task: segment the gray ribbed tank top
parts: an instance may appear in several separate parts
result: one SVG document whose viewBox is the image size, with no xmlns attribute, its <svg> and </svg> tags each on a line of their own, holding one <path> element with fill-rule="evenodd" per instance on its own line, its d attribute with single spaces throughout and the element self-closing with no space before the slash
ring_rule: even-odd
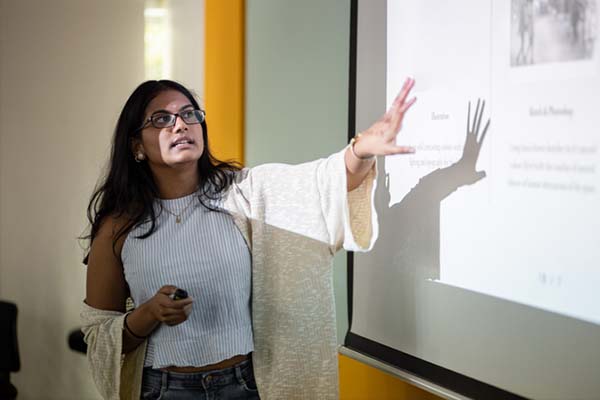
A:
<svg viewBox="0 0 600 400">
<path fill-rule="evenodd" d="M 253 351 L 253 344 L 250 307 L 251 279 L 251 255 L 243 237 L 235 225 L 231 216 L 225 212 L 210 211 L 199 203 L 197 193 L 177 199 L 157 201 L 157 223 L 155 232 L 146 239 L 135 238 L 148 230 L 149 222 L 133 229 L 128 235 L 122 248 L 122 256 L 125 278 L 129 286 L 134 304 L 139 305 L 147 301 L 164 285 L 171 284 L 186 290 L 194 299 L 192 312 L 186 321 L 176 326 L 160 325 L 150 336 L 147 349 L 145 365 L 160 368 L 171 366 L 203 366 L 216 363 L 239 354 L 246 354 Z M 161 205 L 177 215 L 186 208 L 181 217 L 181 222 L 176 224 L 176 217 L 165 211 L 160 211 Z"/>
</svg>

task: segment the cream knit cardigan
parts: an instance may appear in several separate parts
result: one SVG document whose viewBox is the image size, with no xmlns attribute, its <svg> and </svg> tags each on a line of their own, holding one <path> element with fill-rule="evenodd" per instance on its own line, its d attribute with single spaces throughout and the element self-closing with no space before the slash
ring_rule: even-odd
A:
<svg viewBox="0 0 600 400">
<path fill-rule="evenodd" d="M 371 248 L 377 235 L 377 222 L 373 202 L 376 168 L 371 169 L 368 176 L 357 189 L 347 193 L 344 150 L 323 159 L 298 165 L 270 164 L 240 171 L 225 198 L 225 207 L 232 215 L 252 252 L 252 315 L 254 338 L 253 362 L 260 399 L 336 399 L 338 395 L 338 372 L 335 315 L 331 267 L 333 254 L 342 247 L 354 251 L 365 251 Z M 83 303 L 82 318 L 88 358 L 96 385 L 104 399 L 139 399 L 146 342 L 122 357 L 122 332 L 124 313 L 93 309 Z"/>
</svg>

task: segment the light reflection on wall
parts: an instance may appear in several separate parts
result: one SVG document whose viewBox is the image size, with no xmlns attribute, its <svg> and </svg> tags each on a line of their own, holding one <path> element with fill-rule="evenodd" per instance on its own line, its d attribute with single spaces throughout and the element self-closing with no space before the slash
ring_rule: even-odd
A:
<svg viewBox="0 0 600 400">
<path fill-rule="evenodd" d="M 144 57 L 145 79 L 170 79 L 175 80 L 192 90 L 202 99 L 204 91 L 204 7 L 205 0 L 144 0 Z"/>
<path fill-rule="evenodd" d="M 168 0 L 146 0 L 144 12 L 145 28 L 144 37 L 145 79 L 170 79 L 172 70 L 171 61 L 171 30 Z"/>
</svg>

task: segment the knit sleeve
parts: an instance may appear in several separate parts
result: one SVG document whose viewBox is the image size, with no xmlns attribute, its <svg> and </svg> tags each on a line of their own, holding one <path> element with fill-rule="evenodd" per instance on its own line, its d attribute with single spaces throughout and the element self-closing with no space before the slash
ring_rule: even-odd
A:
<svg viewBox="0 0 600 400">
<path fill-rule="evenodd" d="M 347 192 L 347 185 L 345 159 L 345 150 L 334 154 L 321 162 L 318 169 L 317 178 L 320 193 L 321 205 L 329 234 L 333 239 L 335 251 L 342 247 L 349 251 L 367 251 L 371 249 L 378 235 L 378 227 L 377 216 L 374 204 L 374 194 L 376 187 L 377 168 L 375 163 L 361 184 L 351 192 Z"/>
<path fill-rule="evenodd" d="M 133 351 L 124 356 L 122 354 L 122 332 L 125 313 L 96 309 L 83 303 L 81 314 L 82 330 L 87 347 L 87 356 L 93 379 L 99 392 L 103 398 L 109 400 L 127 398 L 139 398 L 139 389 L 138 384 L 141 378 L 137 366 L 145 353 L 145 342 Z M 122 377 L 126 380 L 124 387 L 121 387 Z"/>
<path fill-rule="evenodd" d="M 367 251 L 372 247 L 377 236 L 378 228 L 374 203 L 374 192 L 376 184 L 376 166 L 372 168 L 360 186 L 351 192 L 347 191 L 344 149 L 326 158 L 297 165 L 277 164 L 266 164 L 241 172 L 235 189 L 245 200 L 244 204 L 248 205 L 245 212 L 249 218 L 260 220 L 270 227 L 284 230 L 326 243 L 330 246 L 332 253 L 342 248 L 353 251 Z"/>
</svg>

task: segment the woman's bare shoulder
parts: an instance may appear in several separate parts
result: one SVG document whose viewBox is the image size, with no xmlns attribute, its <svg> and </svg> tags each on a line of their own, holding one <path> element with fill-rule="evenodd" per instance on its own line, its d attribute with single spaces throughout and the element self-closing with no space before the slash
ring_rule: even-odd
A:
<svg viewBox="0 0 600 400">
<path fill-rule="evenodd" d="M 88 262 L 86 289 L 86 303 L 92 307 L 105 310 L 124 311 L 125 307 L 125 301 L 129 293 L 128 287 L 125 279 L 120 255 L 126 235 L 120 233 L 130 225 L 128 217 L 119 216 L 108 216 L 102 221 L 91 245 Z"/>
</svg>

